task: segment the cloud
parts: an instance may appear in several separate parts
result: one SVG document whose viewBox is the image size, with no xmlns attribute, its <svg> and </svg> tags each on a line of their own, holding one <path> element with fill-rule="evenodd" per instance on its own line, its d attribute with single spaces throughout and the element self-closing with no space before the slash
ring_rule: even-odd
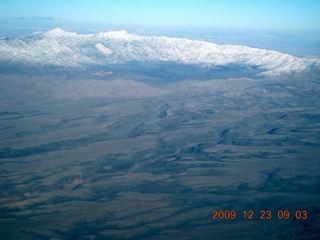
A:
<svg viewBox="0 0 320 240">
<path fill-rule="evenodd" d="M 55 18 L 48 16 L 32 16 L 31 19 L 36 20 L 43 20 L 52 21 L 57 20 Z"/>
<path fill-rule="evenodd" d="M 17 20 L 21 20 L 24 21 L 29 19 L 26 17 L 16 17 L 12 19 Z"/>
<path fill-rule="evenodd" d="M 30 17 L 16 17 L 12 19 L 16 20 L 27 21 L 31 20 L 44 21 L 50 21 L 63 20 L 60 18 L 56 18 L 49 16 L 36 16 L 34 15 Z"/>
</svg>

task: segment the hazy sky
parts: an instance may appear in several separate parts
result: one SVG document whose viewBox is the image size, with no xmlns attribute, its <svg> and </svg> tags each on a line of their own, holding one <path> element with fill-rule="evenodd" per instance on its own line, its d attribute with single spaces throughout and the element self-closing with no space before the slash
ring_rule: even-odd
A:
<svg viewBox="0 0 320 240">
<path fill-rule="evenodd" d="M 133 25 L 144 27 L 172 26 L 179 27 L 211 27 L 241 29 L 278 30 L 320 30 L 320 0 L 314 0 L 198 0 L 100 0 L 0 0 L 0 17 L 2 33 L 4 29 L 22 29 L 32 27 L 42 29 L 55 27 L 68 28 L 74 24 L 83 24 L 87 25 L 94 24 L 116 25 L 120 26 Z"/>
</svg>

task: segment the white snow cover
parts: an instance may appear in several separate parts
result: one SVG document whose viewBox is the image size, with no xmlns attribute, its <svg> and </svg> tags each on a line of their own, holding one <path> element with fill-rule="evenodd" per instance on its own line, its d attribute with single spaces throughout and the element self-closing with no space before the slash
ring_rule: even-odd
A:
<svg viewBox="0 0 320 240">
<path fill-rule="evenodd" d="M 320 68 L 320 61 L 315 59 L 298 58 L 291 55 L 285 54 L 278 52 L 236 45 L 219 45 L 207 42 L 176 38 L 139 36 L 140 35 L 130 34 L 125 31 L 104 32 L 96 34 L 79 34 L 66 32 L 58 28 L 44 33 L 35 33 L 30 36 L 14 38 L 4 38 L 0 39 L 0 62 L 6 62 L 16 64 L 26 64 L 39 66 L 44 65 L 50 65 L 68 67 L 86 67 L 89 65 L 105 65 L 113 63 L 125 63 L 131 61 L 166 61 L 187 64 L 200 64 L 203 66 L 225 66 L 231 64 L 242 66 L 255 66 L 263 70 L 263 75 L 276 76 L 283 74 L 289 74 L 308 70 L 312 67 Z"/>
</svg>

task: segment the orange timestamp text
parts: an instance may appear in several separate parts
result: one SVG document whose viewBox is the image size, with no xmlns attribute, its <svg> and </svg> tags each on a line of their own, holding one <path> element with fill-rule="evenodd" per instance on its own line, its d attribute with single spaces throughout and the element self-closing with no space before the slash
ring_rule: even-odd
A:
<svg viewBox="0 0 320 240">
<path fill-rule="evenodd" d="M 275 219 L 286 220 L 290 219 L 305 220 L 308 218 L 308 212 L 305 210 L 297 210 L 293 211 L 285 210 L 280 210 L 276 211 L 266 210 L 255 211 L 251 210 L 245 210 L 241 212 L 237 212 L 236 210 L 213 210 L 212 213 L 212 218 L 213 220 L 224 219 L 232 219 L 230 220 L 239 219 L 243 219 L 252 220 L 256 219 L 267 220 Z"/>
</svg>

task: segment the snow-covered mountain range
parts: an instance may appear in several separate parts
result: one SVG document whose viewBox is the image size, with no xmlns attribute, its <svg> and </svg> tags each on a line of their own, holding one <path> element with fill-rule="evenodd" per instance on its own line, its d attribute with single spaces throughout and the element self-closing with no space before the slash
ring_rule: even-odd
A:
<svg viewBox="0 0 320 240">
<path fill-rule="evenodd" d="M 279 52 L 236 45 L 219 45 L 207 42 L 184 39 L 164 37 L 152 37 L 130 34 L 125 31 L 104 32 L 96 34 L 78 34 L 64 31 L 58 28 L 44 33 L 40 32 L 25 37 L 9 38 L 4 38 L 0 39 L 0 62 L 4 63 L 37 66 L 81 67 L 100 66 L 138 61 L 139 62 L 172 62 L 182 64 L 196 64 L 204 67 L 219 66 L 217 67 L 230 66 L 248 67 L 259 70 L 260 75 L 277 76 L 284 74 L 293 74 L 320 68 L 320 61 L 315 59 L 298 58 L 287 54 L 283 54 Z"/>
</svg>

